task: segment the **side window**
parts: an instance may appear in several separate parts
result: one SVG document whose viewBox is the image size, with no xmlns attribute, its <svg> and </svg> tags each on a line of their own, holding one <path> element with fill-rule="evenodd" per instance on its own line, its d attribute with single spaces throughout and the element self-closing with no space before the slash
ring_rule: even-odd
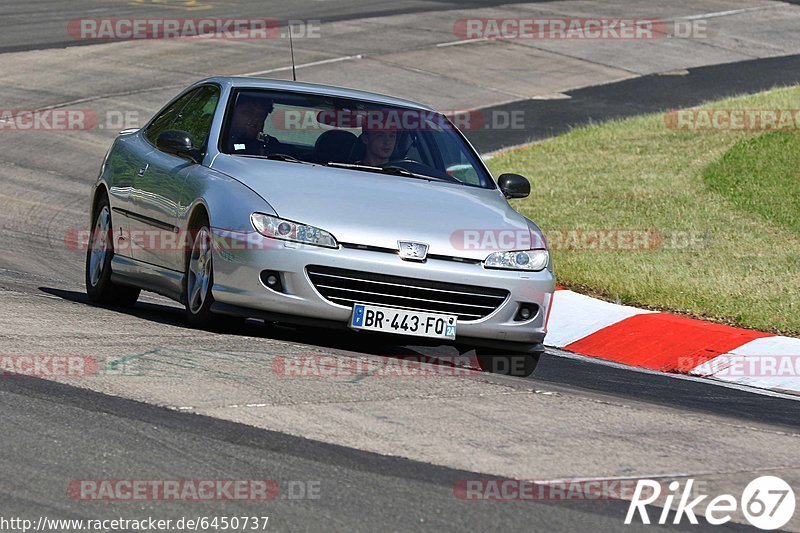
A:
<svg viewBox="0 0 800 533">
<path fill-rule="evenodd" d="M 196 148 L 205 148 L 211 129 L 214 114 L 216 110 L 220 95 L 220 91 L 218 87 L 214 86 L 204 86 L 197 90 L 194 97 L 180 112 L 170 128 L 185 131 L 192 135 L 194 139 Z"/>
<path fill-rule="evenodd" d="M 180 112 L 193 97 L 197 95 L 199 90 L 192 91 L 181 97 L 175 102 L 161 113 L 150 125 L 145 132 L 145 136 L 151 144 L 155 145 L 158 137 L 162 132 L 170 129 L 173 122 Z"/>
</svg>

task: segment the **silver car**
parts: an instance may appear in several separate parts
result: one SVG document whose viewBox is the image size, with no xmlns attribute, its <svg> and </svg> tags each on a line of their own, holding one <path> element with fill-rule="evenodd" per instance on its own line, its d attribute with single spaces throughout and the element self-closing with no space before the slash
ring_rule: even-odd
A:
<svg viewBox="0 0 800 533">
<path fill-rule="evenodd" d="M 330 326 L 393 336 L 407 344 L 455 345 L 464 353 L 474 348 L 481 368 L 516 375 L 530 375 L 541 353 L 554 286 L 552 263 L 540 228 L 510 207 L 507 199 L 528 197 L 531 184 L 522 176 L 504 173 L 496 182 L 475 150 L 448 118 L 428 107 L 402 99 L 330 86 L 264 79 L 231 77 L 202 80 L 182 92 L 141 129 L 122 131 L 107 154 L 91 194 L 91 229 L 86 259 L 86 287 L 91 301 L 112 305 L 134 305 L 141 290 L 153 291 L 183 303 L 189 324 L 202 328 L 222 315 L 263 319 L 267 324 L 284 323 L 304 327 Z"/>
</svg>

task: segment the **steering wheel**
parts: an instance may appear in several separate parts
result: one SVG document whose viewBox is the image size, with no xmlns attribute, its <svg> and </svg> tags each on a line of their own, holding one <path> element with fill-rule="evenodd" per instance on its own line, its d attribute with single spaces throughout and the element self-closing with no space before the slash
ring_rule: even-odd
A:
<svg viewBox="0 0 800 533">
<path fill-rule="evenodd" d="M 416 174 L 433 176 L 438 178 L 457 183 L 462 183 L 458 179 L 442 171 L 415 160 L 407 158 L 402 159 L 393 160 L 379 166 L 386 168 L 389 167 L 397 167 L 412 172 Z"/>
<path fill-rule="evenodd" d="M 405 158 L 403 159 L 391 160 L 384 164 L 383 166 L 389 165 L 398 166 L 401 164 L 409 163 L 410 164 L 423 164 L 420 162 L 409 158 Z"/>
</svg>

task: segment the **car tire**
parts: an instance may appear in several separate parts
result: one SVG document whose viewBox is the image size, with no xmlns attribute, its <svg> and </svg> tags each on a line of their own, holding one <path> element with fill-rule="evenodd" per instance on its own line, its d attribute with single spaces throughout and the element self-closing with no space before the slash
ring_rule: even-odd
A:
<svg viewBox="0 0 800 533">
<path fill-rule="evenodd" d="M 213 281 L 213 257 L 212 248 L 213 241 L 208 216 L 204 213 L 194 219 L 190 232 L 194 236 L 191 248 L 186 257 L 186 262 L 183 286 L 185 313 L 187 321 L 193 328 L 206 328 L 211 324 L 213 317 L 211 310 L 214 301 L 212 293 Z"/>
<path fill-rule="evenodd" d="M 114 306 L 129 307 L 135 304 L 140 294 L 141 289 L 115 284 L 111 279 L 112 270 L 111 265 L 114 254 L 113 229 L 110 206 L 108 198 L 103 192 L 98 201 L 93 214 L 93 223 L 88 242 L 85 266 L 85 284 L 88 297 L 94 303 Z"/>
<path fill-rule="evenodd" d="M 477 348 L 476 352 L 478 363 L 482 371 L 505 375 L 521 377 L 527 377 L 533 374 L 537 367 L 542 352 L 524 353 L 500 353 L 496 350 Z"/>
</svg>

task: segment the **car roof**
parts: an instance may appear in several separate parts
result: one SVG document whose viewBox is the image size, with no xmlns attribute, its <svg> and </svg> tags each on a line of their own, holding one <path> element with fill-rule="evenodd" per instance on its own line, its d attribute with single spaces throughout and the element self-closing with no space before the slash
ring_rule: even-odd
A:
<svg viewBox="0 0 800 533">
<path fill-rule="evenodd" d="M 255 77 L 214 77 L 203 80 L 197 84 L 212 82 L 228 85 L 232 88 L 241 89 L 267 89 L 300 92 L 310 94 L 331 96 L 364 100 L 374 103 L 432 111 L 432 108 L 423 104 L 409 100 L 371 92 L 330 85 Z"/>
</svg>

